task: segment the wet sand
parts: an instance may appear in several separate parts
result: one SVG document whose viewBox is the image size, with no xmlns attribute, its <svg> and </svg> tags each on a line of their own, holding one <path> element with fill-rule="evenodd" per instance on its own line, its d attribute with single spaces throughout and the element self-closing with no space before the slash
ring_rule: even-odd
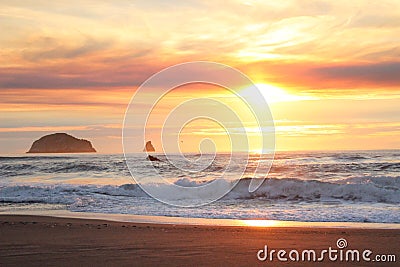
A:
<svg viewBox="0 0 400 267">
<path fill-rule="evenodd" d="M 373 259 L 376 254 L 394 254 L 398 265 L 400 261 L 400 229 L 373 229 L 274 227 L 224 226 L 169 225 L 117 222 L 98 220 L 19 215 L 0 215 L 0 266 L 191 266 L 322 266 L 399 266 L 394 262 L 383 263 L 360 261 L 330 261 L 327 255 L 322 262 L 294 261 L 282 262 L 274 256 L 273 261 L 259 261 L 256 253 L 267 245 L 269 249 L 284 249 L 288 253 L 293 249 L 301 252 L 307 249 L 314 249 L 318 254 L 321 250 L 330 248 L 337 249 L 336 241 L 340 238 L 346 239 L 348 245 L 345 249 L 357 249 L 361 252 L 369 248 L 373 253 L 369 258 Z"/>
</svg>

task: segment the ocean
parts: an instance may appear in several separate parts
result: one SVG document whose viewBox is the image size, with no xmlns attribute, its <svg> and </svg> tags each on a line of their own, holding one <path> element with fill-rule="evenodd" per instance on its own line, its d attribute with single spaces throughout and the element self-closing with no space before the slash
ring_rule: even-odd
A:
<svg viewBox="0 0 400 267">
<path fill-rule="evenodd" d="M 167 193 L 169 184 L 184 186 L 196 186 L 220 179 L 225 183 L 237 183 L 233 190 L 220 199 L 207 205 L 190 208 L 171 206 L 158 201 L 146 194 L 131 176 L 123 154 L 42 154 L 6 155 L 0 156 L 0 212 L 20 210 L 65 210 L 77 212 L 185 217 L 190 218 L 247 219 L 262 219 L 307 222 L 355 222 L 400 223 L 400 150 L 383 150 L 376 151 L 294 152 L 277 152 L 268 176 L 255 192 L 249 192 L 251 168 L 264 158 L 250 157 L 243 175 L 239 172 L 244 155 L 239 154 L 231 156 L 239 167 L 224 170 L 231 155 L 225 154 L 209 155 L 212 164 L 195 172 L 186 172 L 170 164 L 164 155 L 153 154 L 162 161 L 150 162 L 143 153 L 129 155 L 127 159 L 134 162 L 141 176 L 149 175 L 149 183 L 159 187 L 161 182 Z M 153 176 L 153 167 L 166 178 L 161 181 Z M 187 159 L 196 159 L 200 155 L 186 154 Z M 189 169 L 194 166 L 185 166 Z"/>
</svg>

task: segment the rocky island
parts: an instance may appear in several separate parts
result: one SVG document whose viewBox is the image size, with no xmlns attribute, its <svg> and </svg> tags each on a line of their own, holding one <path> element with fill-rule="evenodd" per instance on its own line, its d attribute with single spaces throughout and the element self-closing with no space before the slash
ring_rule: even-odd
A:
<svg viewBox="0 0 400 267">
<path fill-rule="evenodd" d="M 152 141 L 147 141 L 143 150 L 143 152 L 155 152 L 155 149 L 151 142 Z"/>
<path fill-rule="evenodd" d="M 30 149 L 27 153 L 77 153 L 92 152 L 96 152 L 92 145 L 90 141 L 74 137 L 65 133 L 53 133 L 55 134 L 46 135 L 35 141 L 33 143 Z"/>
</svg>

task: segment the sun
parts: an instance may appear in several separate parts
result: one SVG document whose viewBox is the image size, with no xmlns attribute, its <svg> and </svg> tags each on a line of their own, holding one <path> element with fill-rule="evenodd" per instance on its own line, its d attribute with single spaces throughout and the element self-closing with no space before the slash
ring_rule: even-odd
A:
<svg viewBox="0 0 400 267">
<path fill-rule="evenodd" d="M 304 95 L 293 94 L 289 93 L 283 89 L 280 88 L 272 85 L 261 83 L 254 84 L 258 89 L 262 95 L 269 104 L 273 103 L 282 102 L 289 102 L 305 100 L 314 100 L 314 98 L 310 96 Z M 241 93 L 249 96 L 253 95 L 256 96 L 254 92 L 255 88 L 253 86 L 245 88 L 241 92 Z"/>
</svg>

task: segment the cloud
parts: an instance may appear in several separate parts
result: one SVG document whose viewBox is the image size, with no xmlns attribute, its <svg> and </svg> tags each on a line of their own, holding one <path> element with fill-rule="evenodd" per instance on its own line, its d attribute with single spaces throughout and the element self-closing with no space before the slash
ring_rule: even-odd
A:
<svg viewBox="0 0 400 267">
<path fill-rule="evenodd" d="M 384 97 L 390 95 L 399 90 L 400 78 L 400 62 L 395 61 L 372 63 L 367 62 L 359 63 L 350 62 L 334 63 L 327 63 L 307 61 L 299 62 L 274 61 L 270 60 L 257 62 L 244 65 L 242 64 L 236 66 L 245 73 L 253 74 L 252 79 L 259 83 L 273 84 L 280 87 L 286 88 L 290 91 L 307 92 L 330 95 L 337 95 L 355 97 L 365 95 L 372 96 L 371 94 L 378 98 L 380 93 Z"/>
<path fill-rule="evenodd" d="M 389 28 L 393 28 L 400 27 L 400 16 L 392 15 L 380 15 L 374 14 L 372 15 L 367 15 L 361 16 L 355 19 L 349 23 L 349 27 L 357 27 L 364 28 L 362 27 L 368 28 L 368 27 Z"/>
<path fill-rule="evenodd" d="M 30 48 L 22 51 L 22 59 L 29 61 L 41 61 L 59 59 L 73 59 L 78 57 L 82 57 L 94 53 L 98 53 L 112 47 L 113 42 L 110 40 L 105 40 L 99 41 L 87 36 L 81 40 L 75 40 L 75 42 L 71 44 L 65 43 L 65 41 L 56 38 L 44 36 L 40 36 L 28 42 L 32 45 L 27 44 L 26 46 Z"/>
<path fill-rule="evenodd" d="M 388 70 L 383 70 L 387 75 L 368 75 L 364 78 L 359 72 L 368 71 L 366 67 L 358 66 L 353 63 L 362 60 L 374 64 L 383 64 L 399 57 L 396 40 L 392 36 L 399 16 L 395 1 L 365 5 L 346 1 L 309 1 L 305 4 L 294 1 L 200 1 L 193 0 L 177 5 L 157 1 L 134 3 L 130 1 L 100 2 L 95 5 L 85 1 L 80 8 L 65 0 L 54 3 L 26 1 L 22 4 L 14 1 L 5 2 L 4 9 L 12 20 L 0 38 L 0 88 L 79 88 L 137 86 L 151 75 L 165 67 L 186 61 L 201 60 L 216 61 L 230 65 L 245 65 L 264 64 L 260 68 L 266 80 L 287 85 L 302 87 L 353 87 L 358 85 L 350 80 L 356 75 L 356 82 L 362 85 L 386 86 L 398 82 Z M 342 61 L 344 66 L 333 66 L 327 62 Z M 252 73 L 247 66 L 243 71 L 251 77 Z M 340 68 L 352 69 L 346 78 L 346 71 Z M 375 10 L 382 10 L 382 15 L 377 15 Z M 355 74 L 357 68 L 364 68 Z"/>
<path fill-rule="evenodd" d="M 387 86 L 394 86 L 398 87 L 400 83 L 400 62 L 381 62 L 383 63 L 368 64 L 346 65 L 318 67 L 309 70 L 309 74 L 318 76 L 320 79 L 327 80 L 325 79 L 331 80 L 338 81 L 338 83 L 345 81 L 350 82 L 355 86 L 360 87 L 368 85 L 373 85 L 378 87 Z"/>
<path fill-rule="evenodd" d="M 152 65 L 147 65 L 146 62 L 135 62 L 134 58 L 124 59 L 120 59 L 117 57 L 109 60 L 114 61 L 103 64 L 95 64 L 102 60 L 96 59 L 92 61 L 88 59 L 81 63 L 77 61 L 75 64 L 67 63 L 60 63 L 59 65 L 43 66 L 37 66 L 21 68 L 0 68 L 0 88 L 6 89 L 29 88 L 53 89 L 62 88 L 83 88 L 106 87 L 120 87 L 127 86 L 131 87 L 140 85 L 142 83 L 153 74 L 162 69 L 162 66 Z"/>
</svg>

